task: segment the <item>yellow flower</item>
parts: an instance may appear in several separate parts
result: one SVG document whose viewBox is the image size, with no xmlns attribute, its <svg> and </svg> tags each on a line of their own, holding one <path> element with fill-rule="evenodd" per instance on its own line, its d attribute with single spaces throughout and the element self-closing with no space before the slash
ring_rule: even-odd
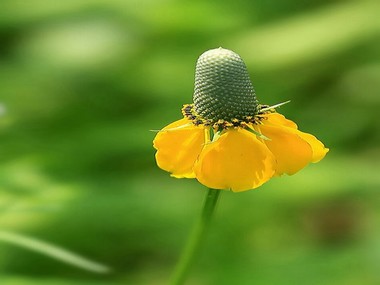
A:
<svg viewBox="0 0 380 285">
<path fill-rule="evenodd" d="M 237 54 L 229 50 L 220 48 L 207 51 L 198 60 L 196 70 L 194 104 L 184 105 L 182 111 L 184 118 L 170 124 L 158 132 L 153 142 L 153 146 L 156 150 L 156 160 L 159 167 L 177 178 L 195 178 L 205 186 L 215 189 L 230 189 L 237 192 L 257 188 L 271 178 L 285 173 L 290 175 L 297 172 L 311 162 L 319 162 L 329 150 L 312 134 L 301 132 L 295 123 L 275 111 L 280 104 L 271 107 L 257 103 L 256 97 L 244 63 Z"/>
</svg>

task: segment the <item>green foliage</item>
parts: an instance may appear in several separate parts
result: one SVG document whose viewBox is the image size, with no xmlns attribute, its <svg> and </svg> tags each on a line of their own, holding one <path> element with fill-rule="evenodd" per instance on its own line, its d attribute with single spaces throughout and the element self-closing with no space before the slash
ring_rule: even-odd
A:
<svg viewBox="0 0 380 285">
<path fill-rule="evenodd" d="M 308 167 L 295 176 L 277 178 L 257 190 L 237 194 L 223 193 L 210 234 L 205 243 L 205 253 L 194 269 L 188 284 L 350 284 L 379 285 L 380 276 L 378 272 L 380 228 L 376 222 L 380 217 L 379 185 L 380 131 L 378 116 L 380 81 L 379 1 L 216 1 L 130 1 L 108 0 L 82 1 L 2 0 L 0 14 L 0 229 L 28 236 L 35 236 L 107 265 L 113 271 L 99 276 L 7 243 L 0 243 L 0 281 L 6 285 L 166 284 L 193 222 L 201 207 L 204 190 L 195 180 L 175 180 L 155 166 L 152 144 L 153 131 L 181 117 L 181 105 L 192 101 L 196 58 L 206 50 L 221 46 L 237 52 L 246 63 L 260 103 L 269 105 L 292 100 L 279 111 L 298 123 L 301 129 L 314 134 L 330 148 L 330 152 L 322 162 Z"/>
</svg>

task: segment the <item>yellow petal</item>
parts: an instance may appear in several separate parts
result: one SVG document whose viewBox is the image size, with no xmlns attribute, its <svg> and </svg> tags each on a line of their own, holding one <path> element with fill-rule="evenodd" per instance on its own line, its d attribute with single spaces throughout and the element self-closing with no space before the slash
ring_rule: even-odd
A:
<svg viewBox="0 0 380 285">
<path fill-rule="evenodd" d="M 198 157 L 205 143 L 205 129 L 201 126 L 194 126 L 188 119 L 184 118 L 170 124 L 160 131 L 157 134 L 153 142 L 153 146 L 157 151 L 155 156 L 157 164 L 160 168 L 171 173 L 173 177 L 182 178 L 194 178 L 195 176 L 193 169 L 194 164 Z"/>
<path fill-rule="evenodd" d="M 313 152 L 311 146 L 297 133 L 301 133 L 297 130 L 292 128 L 281 126 L 276 126 L 264 123 L 263 125 L 258 126 L 260 132 L 271 140 L 264 140 L 264 142 L 272 153 L 273 153 L 277 161 L 276 175 L 280 175 L 286 173 L 290 175 L 296 173 L 310 162 L 312 161 Z"/>
<path fill-rule="evenodd" d="M 230 189 L 237 192 L 252 189 L 258 187 L 270 179 L 274 175 L 275 161 L 273 155 L 261 141 L 254 135 L 246 130 L 240 129 L 231 129 L 222 134 L 216 141 L 206 144 L 194 168 L 198 181 L 208 187 L 216 189 Z"/>
<path fill-rule="evenodd" d="M 315 163 L 319 161 L 324 158 L 329 149 L 325 147 L 321 141 L 320 141 L 314 136 L 310 134 L 299 131 L 295 131 L 295 133 L 307 142 L 308 142 L 312 149 L 313 156 L 311 162 Z M 264 125 L 274 125 L 288 127 L 294 129 L 298 129 L 297 125 L 292 121 L 286 118 L 282 115 L 278 113 L 270 113 L 265 115 L 267 119 L 263 121 Z"/>
<path fill-rule="evenodd" d="M 264 116 L 266 119 L 264 122 L 267 124 L 279 125 L 296 129 L 298 128 L 296 124 L 292 121 L 286 118 L 282 114 L 276 113 L 269 113 Z"/>
<path fill-rule="evenodd" d="M 298 131 L 299 133 L 298 135 L 302 138 L 307 142 L 308 142 L 312 149 L 313 154 L 311 162 L 315 163 L 321 161 L 319 160 L 323 159 L 329 150 L 329 149 L 325 147 L 323 143 L 320 141 L 314 136 L 308 133 L 303 133 L 305 132 Z"/>
</svg>

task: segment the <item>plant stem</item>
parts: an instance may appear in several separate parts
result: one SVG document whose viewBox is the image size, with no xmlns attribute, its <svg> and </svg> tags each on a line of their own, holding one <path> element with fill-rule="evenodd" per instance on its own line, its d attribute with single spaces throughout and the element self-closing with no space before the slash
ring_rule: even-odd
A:
<svg viewBox="0 0 380 285">
<path fill-rule="evenodd" d="M 200 247 L 203 240 L 204 235 L 209 224 L 217 202 L 221 190 L 209 189 L 206 195 L 202 211 L 193 229 L 179 261 L 177 264 L 171 279 L 171 285 L 181 285 L 185 280 L 187 274 L 192 264 L 196 257 L 199 253 Z"/>
</svg>

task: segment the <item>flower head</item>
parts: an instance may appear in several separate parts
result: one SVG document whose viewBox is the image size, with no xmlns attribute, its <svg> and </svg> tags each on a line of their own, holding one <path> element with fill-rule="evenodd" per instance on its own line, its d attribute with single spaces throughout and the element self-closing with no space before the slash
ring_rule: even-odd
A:
<svg viewBox="0 0 380 285">
<path fill-rule="evenodd" d="M 257 188 L 271 178 L 285 173 L 290 175 L 297 172 L 311 162 L 319 162 L 329 150 L 314 136 L 300 131 L 295 123 L 276 112 L 275 108 L 281 105 L 269 106 L 259 104 L 245 64 L 238 54 L 226 49 L 219 48 L 207 51 L 200 56 L 197 62 L 195 78 L 195 89 L 193 99 L 194 103 L 183 106 L 182 110 L 183 118 L 170 124 L 158 132 L 153 142 L 153 146 L 157 150 L 156 159 L 158 166 L 177 178 L 194 178 L 207 187 L 217 189 L 230 189 L 237 192 Z"/>
</svg>

